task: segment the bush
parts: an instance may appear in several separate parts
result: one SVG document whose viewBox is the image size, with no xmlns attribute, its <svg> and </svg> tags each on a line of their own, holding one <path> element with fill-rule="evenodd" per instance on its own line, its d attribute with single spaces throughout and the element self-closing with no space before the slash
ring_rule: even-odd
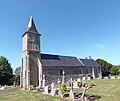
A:
<svg viewBox="0 0 120 101">
<path fill-rule="evenodd" d="M 119 72 L 120 68 L 120 66 L 118 65 L 119 66 L 115 65 L 117 66 L 113 66 L 111 70 L 111 74 L 115 76 L 120 74 L 120 70 Z"/>
<path fill-rule="evenodd" d="M 62 91 L 66 91 L 67 89 L 66 84 L 62 84 Z"/>
</svg>

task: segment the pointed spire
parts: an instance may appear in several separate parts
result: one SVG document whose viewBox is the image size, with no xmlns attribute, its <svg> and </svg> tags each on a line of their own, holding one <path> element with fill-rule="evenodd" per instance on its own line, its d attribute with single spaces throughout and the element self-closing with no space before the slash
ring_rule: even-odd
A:
<svg viewBox="0 0 120 101">
<path fill-rule="evenodd" d="M 27 31 L 30 32 L 34 33 L 38 33 L 38 32 L 35 26 L 33 19 L 33 17 L 31 16 L 28 24 Z"/>
</svg>

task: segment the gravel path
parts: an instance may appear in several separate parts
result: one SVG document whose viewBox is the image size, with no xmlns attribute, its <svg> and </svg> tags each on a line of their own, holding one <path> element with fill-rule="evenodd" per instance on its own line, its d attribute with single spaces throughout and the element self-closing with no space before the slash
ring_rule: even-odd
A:
<svg viewBox="0 0 120 101">
<path fill-rule="evenodd" d="M 0 94 L 5 93 L 13 92 L 18 91 L 21 89 L 19 88 L 9 88 L 11 89 L 0 90 Z"/>
</svg>

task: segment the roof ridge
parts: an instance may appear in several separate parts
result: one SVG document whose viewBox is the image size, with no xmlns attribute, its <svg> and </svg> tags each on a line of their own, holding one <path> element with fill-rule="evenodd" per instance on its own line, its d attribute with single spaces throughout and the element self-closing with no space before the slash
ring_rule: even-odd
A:
<svg viewBox="0 0 120 101">
<path fill-rule="evenodd" d="M 83 62 L 81 61 L 79 57 L 77 57 L 78 61 L 84 66 L 85 66 Z"/>
<path fill-rule="evenodd" d="M 75 56 L 69 56 L 65 55 L 53 54 L 49 53 L 51 54 L 47 53 L 42 53 L 40 54 L 51 55 L 64 57 L 74 57 L 78 58 Z"/>
</svg>

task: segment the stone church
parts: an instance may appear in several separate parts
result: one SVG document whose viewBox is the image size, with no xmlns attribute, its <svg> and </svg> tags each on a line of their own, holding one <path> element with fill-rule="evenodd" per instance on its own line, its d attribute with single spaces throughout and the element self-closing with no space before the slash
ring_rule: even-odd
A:
<svg viewBox="0 0 120 101">
<path fill-rule="evenodd" d="M 44 84 L 51 84 L 51 82 L 56 82 L 58 78 L 61 80 L 63 79 L 63 75 L 64 77 L 64 82 L 67 82 L 71 78 L 76 79 L 84 77 L 88 78 L 87 77 L 89 76 L 95 78 L 101 76 L 101 72 L 100 65 L 99 65 L 92 59 L 83 59 L 73 56 L 64 56 L 60 55 L 48 54 L 41 53 L 40 44 L 40 37 L 41 35 L 37 30 L 34 22 L 32 16 L 31 16 L 28 24 L 27 29 L 23 35 L 22 36 L 22 62 L 20 74 L 20 87 L 23 89 L 29 89 L 30 86 L 38 87 L 42 88 Z"/>
</svg>

